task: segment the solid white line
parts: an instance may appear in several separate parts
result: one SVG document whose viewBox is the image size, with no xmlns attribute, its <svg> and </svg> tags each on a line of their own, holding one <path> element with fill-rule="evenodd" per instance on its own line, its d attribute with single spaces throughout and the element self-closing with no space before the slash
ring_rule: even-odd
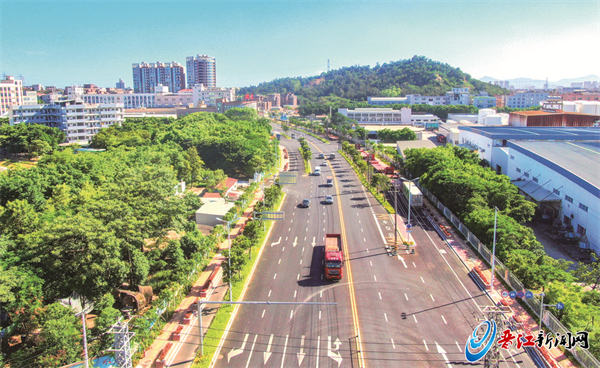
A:
<svg viewBox="0 0 600 368">
<path fill-rule="evenodd" d="M 286 338 L 283 352 L 282 359 L 281 368 L 285 367 L 284 366 L 285 357 L 287 346 L 288 339 L 289 335 L 286 335 Z"/>
<path fill-rule="evenodd" d="M 264 317 L 266 310 L 265 308 L 262 313 L 261 318 L 265 318 Z"/>
<path fill-rule="evenodd" d="M 393 347 L 394 350 L 395 348 L 395 344 L 393 338 L 391 338 L 391 342 Z"/>
<path fill-rule="evenodd" d="M 456 340 L 455 343 L 457 346 L 460 352 L 462 353 L 462 350 L 458 342 Z"/>
<path fill-rule="evenodd" d="M 316 368 L 320 367 L 319 366 L 319 357 L 320 341 L 320 336 L 318 336 L 317 345 L 316 363 Z"/>
<path fill-rule="evenodd" d="M 375 220 L 375 222 L 379 230 L 383 243 L 384 244 L 386 244 L 386 239 L 384 235 L 380 225 L 379 224 L 375 215 L 374 213 L 373 216 Z"/>
<path fill-rule="evenodd" d="M 376 277 L 377 276 L 373 275 L 374 276 L 374 280 L 377 281 Z"/>
<path fill-rule="evenodd" d="M 255 338 L 253 342 L 247 362 L 246 367 L 247 368 L 249 367 L 249 365 L 253 351 L 258 335 L 255 335 Z"/>
<path fill-rule="evenodd" d="M 386 322 L 388 322 L 387 314 L 385 312 L 384 315 Z"/>
<path fill-rule="evenodd" d="M 441 315 L 441 317 L 443 320 L 446 325 L 447 323 L 443 315 Z"/>
<path fill-rule="evenodd" d="M 435 302 L 435 300 L 432 294 L 430 294 L 432 300 Z"/>
<path fill-rule="evenodd" d="M 427 351 L 429 351 L 428 347 L 425 340 L 423 340 L 423 342 Z"/>
<path fill-rule="evenodd" d="M 381 299 L 382 301 L 382 297 L 379 291 L 378 293 L 380 301 Z"/>
<path fill-rule="evenodd" d="M 276 275 L 277 275 L 275 272 L 273 280 L 274 279 L 276 279 Z"/>
<path fill-rule="evenodd" d="M 425 283 L 424 279 L 421 277 L 420 277 L 422 282 Z"/>
<path fill-rule="evenodd" d="M 406 293 L 404 294 L 407 301 L 409 300 L 407 294 Z"/>
<path fill-rule="evenodd" d="M 413 317 L 416 323 L 418 323 L 416 316 L 413 314 Z"/>
</svg>

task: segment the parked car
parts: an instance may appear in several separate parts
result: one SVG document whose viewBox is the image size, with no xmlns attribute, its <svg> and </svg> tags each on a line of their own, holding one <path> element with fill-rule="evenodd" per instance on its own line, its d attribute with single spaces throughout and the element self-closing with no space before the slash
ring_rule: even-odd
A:
<svg viewBox="0 0 600 368">
<path fill-rule="evenodd" d="M 331 195 L 327 195 L 325 199 L 325 203 L 328 204 L 333 204 L 333 196 Z"/>
<path fill-rule="evenodd" d="M 327 161 L 322 161 L 324 162 L 320 165 L 323 166 L 328 166 L 328 165 Z"/>
<path fill-rule="evenodd" d="M 325 157 L 323 153 L 320 153 L 318 157 L 320 159 L 324 159 Z"/>
</svg>

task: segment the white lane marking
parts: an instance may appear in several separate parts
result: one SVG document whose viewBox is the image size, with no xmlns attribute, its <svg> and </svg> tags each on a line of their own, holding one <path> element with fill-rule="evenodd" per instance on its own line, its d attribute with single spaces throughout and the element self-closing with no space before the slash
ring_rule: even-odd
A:
<svg viewBox="0 0 600 368">
<path fill-rule="evenodd" d="M 404 294 L 407 301 L 409 300 L 407 294 L 406 293 Z"/>
<path fill-rule="evenodd" d="M 309 220 L 307 220 L 307 223 L 309 223 Z"/>
<path fill-rule="evenodd" d="M 377 281 L 376 277 L 377 276 L 373 275 L 374 276 L 374 280 Z"/>
<path fill-rule="evenodd" d="M 435 302 L 435 300 L 432 294 L 430 294 L 431 299 Z"/>
<path fill-rule="evenodd" d="M 282 253 L 285 249 L 285 247 L 282 247 Z"/>
<path fill-rule="evenodd" d="M 378 293 L 380 301 L 381 299 L 382 301 L 382 297 L 379 291 Z"/>
<path fill-rule="evenodd" d="M 297 238 L 296 236 L 293 243 L 293 247 L 296 247 L 297 243 Z"/>
<path fill-rule="evenodd" d="M 252 346 L 250 350 L 250 354 L 249 354 L 246 366 L 246 368 L 250 367 L 249 366 L 249 365 L 253 351 L 258 335 L 255 335 L 255 337 Z"/>
<path fill-rule="evenodd" d="M 303 360 L 305 356 L 304 349 L 304 345 L 305 335 L 302 335 L 300 344 L 301 348 L 299 353 L 297 353 L 298 362 L 299 366 L 301 365 Z"/>
<path fill-rule="evenodd" d="M 373 266 L 372 261 L 370 261 L 370 265 Z"/>
<path fill-rule="evenodd" d="M 290 319 L 294 318 L 293 317 L 293 310 L 289 311 L 291 312 L 290 315 Z"/>
<path fill-rule="evenodd" d="M 437 352 L 442 355 L 446 363 L 446 366 L 450 368 L 452 368 L 452 366 L 446 354 L 448 353 L 436 342 L 435 343 L 437 348 Z"/>
<path fill-rule="evenodd" d="M 397 256 L 399 260 L 403 263 L 404 267 L 407 268 L 407 266 L 403 258 L 404 257 L 402 257 L 399 255 Z"/>
<path fill-rule="evenodd" d="M 361 228 L 361 232 L 364 232 L 364 230 L 365 229 Z"/>
<path fill-rule="evenodd" d="M 296 298 L 297 292 L 297 290 L 295 290 L 294 293 L 294 298 Z"/>
<path fill-rule="evenodd" d="M 294 211 L 292 215 L 295 215 L 295 213 Z"/>
<path fill-rule="evenodd" d="M 359 221 L 358 221 L 360 225 L 361 223 L 360 219 Z"/>
<path fill-rule="evenodd" d="M 324 218 L 323 222 L 326 223 L 326 220 Z"/>
<path fill-rule="evenodd" d="M 316 244 L 316 239 L 317 238 L 313 237 L 313 240 L 311 244 L 313 248 L 314 248 L 314 247 Z"/>
<path fill-rule="evenodd" d="M 308 231 L 308 229 L 307 227 L 305 231 L 309 232 Z"/>
<path fill-rule="evenodd" d="M 281 236 L 277 242 L 273 242 L 271 243 L 271 247 L 275 246 L 273 245 L 278 245 L 281 241 L 282 237 Z"/>
<path fill-rule="evenodd" d="M 393 347 L 394 350 L 395 348 L 395 344 L 393 338 L 391 338 L 391 342 Z"/>
<path fill-rule="evenodd" d="M 286 237 L 285 241 L 287 242 L 289 237 Z"/>
<path fill-rule="evenodd" d="M 355 214 L 358 216 L 359 216 L 359 213 Z"/>
<path fill-rule="evenodd" d="M 321 320 L 321 311 L 319 311 L 319 320 Z"/>
<path fill-rule="evenodd" d="M 241 347 L 239 348 L 241 349 L 233 349 L 227 354 L 228 362 L 229 363 L 231 358 L 236 356 L 242 354 L 245 348 L 249 334 L 245 334 L 245 336 Z"/>
<path fill-rule="evenodd" d="M 412 262 L 413 265 L 416 269 L 416 265 L 415 262 Z"/>
<path fill-rule="evenodd" d="M 420 278 L 423 283 L 425 283 L 424 279 L 421 277 Z"/>
<path fill-rule="evenodd" d="M 363 238 L 363 241 L 366 242 L 366 238 Z"/>
<path fill-rule="evenodd" d="M 297 275 L 297 280 L 299 280 L 300 276 L 300 274 Z"/>
<path fill-rule="evenodd" d="M 384 315 L 386 322 L 388 322 L 387 314 L 385 312 Z"/>
<path fill-rule="evenodd" d="M 301 266 L 303 261 L 303 260 L 301 258 L 300 263 Z"/>
<path fill-rule="evenodd" d="M 319 293 L 321 298 L 322 298 L 322 291 L 321 289 Z"/>
<path fill-rule="evenodd" d="M 272 341 L 273 341 L 274 334 L 271 334 L 270 337 L 269 342 L 267 346 L 267 348 L 265 352 L 263 352 L 264 362 L 264 364 L 266 364 L 272 354 L 270 350 L 271 350 Z"/>
<path fill-rule="evenodd" d="M 323 228 L 324 233 L 326 230 L 326 228 Z"/>
<path fill-rule="evenodd" d="M 320 342 L 320 336 L 318 336 L 317 345 L 316 363 L 316 368 L 320 367 L 319 366 L 319 358 Z"/>
<path fill-rule="evenodd" d="M 374 213 L 373 216 L 375 220 L 375 222 L 379 230 L 383 243 L 384 244 L 386 244 L 386 239 L 381 228 L 377 219 Z"/>
<path fill-rule="evenodd" d="M 278 264 L 280 264 L 281 263 L 281 259 L 279 259 Z"/>
<path fill-rule="evenodd" d="M 307 239 L 307 237 L 305 237 L 304 240 L 305 242 Z"/>
<path fill-rule="evenodd" d="M 274 279 L 276 279 L 276 275 L 277 275 L 275 272 L 273 280 Z"/>
<path fill-rule="evenodd" d="M 269 290 L 268 297 L 272 296 L 271 295 L 272 290 Z"/>
<path fill-rule="evenodd" d="M 262 313 L 261 318 L 265 318 L 264 317 L 266 310 L 265 308 Z"/>
<path fill-rule="evenodd" d="M 285 356 L 286 354 L 287 344 L 289 336 L 290 335 L 286 335 L 286 337 L 284 347 L 282 360 L 281 364 L 281 368 L 285 367 L 284 366 Z"/>
<path fill-rule="evenodd" d="M 423 340 L 424 345 L 427 351 L 429 351 L 427 344 L 425 340 Z"/>
<path fill-rule="evenodd" d="M 441 317 L 443 320 L 446 325 L 447 323 L 443 315 L 441 315 Z"/>
<path fill-rule="evenodd" d="M 460 345 L 456 340 L 455 343 L 457 346 L 460 352 L 462 353 L 462 350 Z"/>
<path fill-rule="evenodd" d="M 291 230 L 291 226 L 288 230 L 289 233 Z"/>
<path fill-rule="evenodd" d="M 369 253 L 369 248 L 366 248 L 366 252 Z"/>
<path fill-rule="evenodd" d="M 291 219 L 290 223 L 293 223 L 293 219 Z"/>
<path fill-rule="evenodd" d="M 415 323 L 418 323 L 416 316 L 413 314 L 413 317 L 415 321 Z"/>
</svg>

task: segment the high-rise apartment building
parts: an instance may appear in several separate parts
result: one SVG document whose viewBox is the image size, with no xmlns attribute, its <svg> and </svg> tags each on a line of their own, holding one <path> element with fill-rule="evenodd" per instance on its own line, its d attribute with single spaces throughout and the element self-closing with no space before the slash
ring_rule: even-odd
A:
<svg viewBox="0 0 600 368">
<path fill-rule="evenodd" d="M 0 116 L 4 116 L 8 115 L 13 105 L 23 105 L 23 92 L 22 81 L 15 78 L 11 76 L 7 76 L 6 78 L 0 82 Z"/>
<path fill-rule="evenodd" d="M 125 89 L 125 84 L 124 82 L 120 77 L 119 82 L 116 83 L 116 88 L 119 89 Z"/>
<path fill-rule="evenodd" d="M 216 79 L 216 58 L 205 55 L 198 55 L 195 57 L 191 56 L 186 58 L 187 81 L 189 89 L 190 88 L 201 84 L 209 88 L 217 86 Z"/>
<path fill-rule="evenodd" d="M 143 63 L 136 63 L 132 65 L 134 88 L 134 92 L 139 93 L 153 93 L 155 92 L 154 88 L 159 84 L 169 87 L 169 91 L 175 93 L 182 89 L 185 89 L 185 74 L 184 67 L 180 64 L 176 62 L 166 63 L 157 62 L 157 63 Z"/>
</svg>

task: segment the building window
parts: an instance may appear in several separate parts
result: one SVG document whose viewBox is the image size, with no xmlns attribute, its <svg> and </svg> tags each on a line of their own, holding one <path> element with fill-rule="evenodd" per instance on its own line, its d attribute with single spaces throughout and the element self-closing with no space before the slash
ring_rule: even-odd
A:
<svg viewBox="0 0 600 368">
<path fill-rule="evenodd" d="M 527 172 L 525 172 L 524 175 L 525 177 L 529 177 L 531 175 Z"/>
<path fill-rule="evenodd" d="M 519 174 L 520 173 L 523 171 L 521 169 L 517 167 L 516 170 Z"/>
<path fill-rule="evenodd" d="M 516 158 L 512 155 L 510 155 L 510 159 L 513 160 Z"/>
<path fill-rule="evenodd" d="M 581 203 L 579 203 L 579 208 L 585 211 L 586 212 L 588 212 L 588 206 L 585 205 Z"/>
<path fill-rule="evenodd" d="M 557 195 L 560 195 L 561 194 L 559 189 L 553 188 L 553 193 Z"/>
<path fill-rule="evenodd" d="M 565 195 L 565 200 L 571 203 L 573 203 L 573 198 L 567 195 Z"/>
<path fill-rule="evenodd" d="M 564 215 L 563 220 L 563 221 L 566 225 L 570 225 L 571 223 L 571 218 L 566 215 Z"/>
<path fill-rule="evenodd" d="M 533 181 L 537 183 L 538 183 L 538 178 L 537 177 L 533 177 Z"/>
<path fill-rule="evenodd" d="M 578 224 L 577 227 L 577 233 L 578 233 L 582 236 L 586 235 L 586 228 L 585 228 Z"/>
</svg>

